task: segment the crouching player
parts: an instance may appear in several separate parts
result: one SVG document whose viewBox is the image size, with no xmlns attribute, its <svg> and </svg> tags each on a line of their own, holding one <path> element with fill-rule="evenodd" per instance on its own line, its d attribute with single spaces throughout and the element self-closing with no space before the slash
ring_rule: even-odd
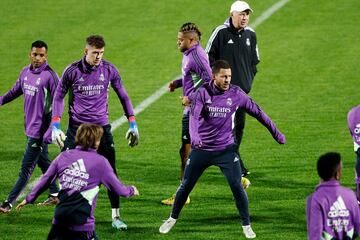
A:
<svg viewBox="0 0 360 240">
<path fill-rule="evenodd" d="M 103 134 L 103 128 L 94 124 L 82 124 L 77 130 L 75 138 L 76 148 L 74 149 L 62 152 L 52 163 L 49 168 L 32 191 L 15 209 L 20 210 L 28 203 L 33 203 L 36 199 L 49 185 L 54 179 L 58 178 L 62 189 L 59 193 L 59 203 L 56 207 L 51 229 L 47 239 L 97 239 L 95 232 L 95 223 L 94 212 L 96 205 L 96 201 L 99 190 L 99 185 L 104 184 L 107 189 L 121 196 L 128 197 L 140 194 L 135 186 L 124 186 L 118 179 L 106 158 L 100 155 L 96 152 Z"/>
<path fill-rule="evenodd" d="M 355 179 L 356 185 L 356 196 L 359 204 L 360 202 L 360 105 L 358 105 L 350 110 L 348 114 L 348 126 L 354 142 L 354 150 L 357 157 L 356 162 L 356 181 Z"/>
<path fill-rule="evenodd" d="M 227 180 L 235 199 L 236 205 L 242 220 L 243 231 L 247 239 L 257 237 L 250 225 L 250 219 L 248 209 L 248 200 L 245 192 L 240 182 L 241 176 L 241 171 L 239 159 L 233 147 L 234 139 L 232 128 L 232 124 L 233 116 L 238 108 L 242 108 L 249 114 L 254 117 L 265 126 L 269 130 L 276 141 L 281 144 L 285 144 L 285 136 L 277 129 L 275 125 L 265 113 L 261 110 L 257 104 L 238 87 L 234 85 L 230 85 L 231 77 L 231 71 L 230 66 L 225 60 L 218 60 L 213 64 L 212 71 L 212 81 L 200 87 L 193 97 L 191 106 L 190 119 L 190 130 L 192 149 L 186 166 L 183 180 L 179 187 L 175 197 L 175 201 L 169 219 L 164 222 L 159 229 L 160 233 L 168 233 L 176 222 L 189 194 L 206 168 L 213 165 L 220 167 Z"/>
</svg>

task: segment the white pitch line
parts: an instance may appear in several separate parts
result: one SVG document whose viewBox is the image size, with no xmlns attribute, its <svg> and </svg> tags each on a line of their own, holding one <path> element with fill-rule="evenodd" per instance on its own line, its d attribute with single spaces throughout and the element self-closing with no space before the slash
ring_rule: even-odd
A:
<svg viewBox="0 0 360 240">
<path fill-rule="evenodd" d="M 165 84 L 165 85 L 160 88 L 154 93 L 143 101 L 137 106 L 134 109 L 134 114 L 136 115 L 143 111 L 144 110 L 149 106 L 156 101 L 166 93 L 168 89 L 168 83 Z M 291 0 L 281 0 L 276 3 L 264 12 L 257 18 L 254 21 L 250 26 L 254 29 L 265 21 L 273 14 L 279 10 L 286 4 Z M 112 132 L 123 124 L 127 122 L 127 117 L 123 116 L 111 123 L 112 127 Z M 27 195 L 27 194 L 38 181 L 40 177 L 29 183 L 27 188 L 23 191 L 17 199 L 21 199 Z"/>
<path fill-rule="evenodd" d="M 144 110 L 150 105 L 156 101 L 167 92 L 168 87 L 168 83 L 167 83 L 150 96 L 140 103 L 139 105 L 134 108 L 134 114 L 136 115 L 143 111 Z M 122 117 L 118 119 L 111 123 L 112 127 L 112 132 L 120 126 L 128 121 L 126 117 L 124 116 L 122 116 Z"/>
<path fill-rule="evenodd" d="M 257 18 L 256 18 L 250 26 L 255 29 L 258 26 L 268 19 L 269 17 L 279 10 L 286 4 L 291 0 L 282 0 L 280 1 L 279 1 L 273 5 L 264 12 Z"/>
</svg>

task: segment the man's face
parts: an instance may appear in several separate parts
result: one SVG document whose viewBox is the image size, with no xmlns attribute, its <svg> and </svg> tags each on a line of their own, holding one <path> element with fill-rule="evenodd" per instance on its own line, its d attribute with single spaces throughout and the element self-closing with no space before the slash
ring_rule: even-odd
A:
<svg viewBox="0 0 360 240">
<path fill-rule="evenodd" d="M 248 24 L 249 20 L 249 11 L 247 10 L 245 11 L 239 12 L 235 11 L 231 13 L 232 22 L 235 28 L 239 30 L 241 30 L 245 28 Z"/>
<path fill-rule="evenodd" d="M 177 41 L 178 47 L 181 52 L 185 52 L 187 50 L 191 47 L 191 43 L 193 40 L 194 39 L 190 38 L 191 34 L 185 34 L 181 32 L 178 32 L 178 39 Z"/>
<path fill-rule="evenodd" d="M 45 47 L 39 48 L 33 47 L 30 52 L 29 56 L 31 63 L 32 67 L 36 68 L 40 67 L 43 63 L 47 61 L 47 51 Z"/>
<path fill-rule="evenodd" d="M 91 66 L 98 66 L 101 62 L 104 52 L 104 47 L 102 48 L 97 48 L 93 46 L 86 45 L 85 50 L 84 50 L 86 58 L 85 59 L 87 63 Z"/>
<path fill-rule="evenodd" d="M 225 69 L 221 68 L 219 72 L 215 74 L 213 74 L 213 79 L 216 86 L 220 89 L 224 91 L 228 90 L 230 86 L 231 78 L 231 69 Z"/>
</svg>

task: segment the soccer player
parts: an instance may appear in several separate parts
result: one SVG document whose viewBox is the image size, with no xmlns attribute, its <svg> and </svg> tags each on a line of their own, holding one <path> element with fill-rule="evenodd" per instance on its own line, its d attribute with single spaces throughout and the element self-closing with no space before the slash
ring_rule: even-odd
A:
<svg viewBox="0 0 360 240">
<path fill-rule="evenodd" d="M 124 87 L 118 71 L 114 65 L 107 61 L 102 59 L 105 48 L 105 42 L 103 37 L 98 35 L 92 35 L 87 38 L 83 58 L 73 63 L 66 68 L 63 74 L 60 82 L 56 90 L 53 105 L 52 130 L 52 138 L 54 143 L 60 146 L 63 150 L 75 148 L 75 134 L 78 127 L 83 123 L 91 123 L 99 125 L 103 127 L 104 133 L 97 152 L 108 160 L 116 175 L 116 171 L 114 143 L 108 116 L 108 106 L 109 90 L 110 84 L 116 93 L 121 103 L 130 126 L 125 138 L 129 139 L 129 146 L 133 147 L 137 145 L 139 140 L 139 135 L 131 101 Z M 112 211 L 112 226 L 119 230 L 126 230 L 127 226 L 120 218 L 119 208 L 120 203 L 118 194 L 108 191 L 108 196 L 110 200 Z M 70 91 L 69 102 L 69 121 L 65 141 L 65 136 L 60 127 L 60 121 L 64 108 L 64 97 L 68 91 Z"/>
<path fill-rule="evenodd" d="M 117 178 L 107 159 L 95 152 L 98 148 L 104 131 L 102 127 L 94 124 L 83 124 L 77 129 L 75 140 L 76 148 L 63 152 L 53 161 L 48 170 L 42 177 L 39 182 L 32 191 L 15 209 L 20 210 L 27 204 L 33 203 L 42 191 L 56 178 L 58 178 L 61 186 L 61 190 L 59 194 L 60 202 L 56 207 L 51 229 L 47 239 L 87 239 L 97 239 L 95 232 L 95 222 L 94 213 L 96 205 L 96 201 L 99 190 L 99 185 L 103 184 L 115 194 L 126 197 L 140 194 L 135 186 L 124 186 Z"/>
<path fill-rule="evenodd" d="M 355 179 L 356 185 L 356 196 L 359 203 L 360 203 L 360 105 L 358 105 L 350 110 L 348 114 L 348 126 L 352 137 L 354 142 L 354 151 L 356 155 L 356 181 Z"/>
<path fill-rule="evenodd" d="M 183 98 L 188 98 L 202 83 L 211 81 L 211 69 L 209 63 L 208 57 L 204 51 L 200 44 L 201 32 L 196 24 L 188 22 L 181 26 L 178 33 L 178 40 L 177 42 L 179 50 L 183 53 L 182 66 L 182 77 L 169 83 L 169 91 L 173 92 L 176 88 L 183 87 Z M 179 152 L 181 163 L 180 180 L 183 180 L 185 166 L 191 149 L 189 129 L 189 107 L 185 106 L 183 113 L 182 124 L 182 144 Z M 162 200 L 162 203 L 166 205 L 172 205 L 174 201 L 174 194 L 172 197 Z M 190 203 L 190 198 L 187 198 L 186 204 Z"/>
<path fill-rule="evenodd" d="M 207 168 L 213 165 L 217 166 L 221 169 L 227 180 L 235 199 L 236 205 L 242 221 L 243 232 L 247 238 L 255 238 L 256 236 L 250 225 L 250 219 L 248 209 L 248 200 L 245 192 L 240 182 L 241 174 L 239 159 L 233 148 L 234 139 L 232 129 L 232 117 L 238 108 L 242 108 L 249 114 L 254 117 L 269 130 L 275 140 L 281 144 L 285 144 L 285 136 L 277 129 L 275 125 L 253 100 L 238 87 L 230 84 L 231 80 L 231 71 L 230 66 L 226 61 L 218 60 L 212 65 L 212 77 L 213 81 L 205 84 L 196 92 L 192 102 L 190 118 L 190 132 L 192 148 L 187 165 L 185 169 L 184 178 L 178 189 L 170 217 L 163 223 L 159 229 L 160 233 L 168 233 L 176 222 L 187 198 L 191 191 L 202 174 Z"/>
<path fill-rule="evenodd" d="M 329 239 L 346 240 L 354 239 L 360 234 L 360 212 L 356 197 L 352 190 L 341 186 L 339 182 L 342 171 L 341 157 L 339 153 L 330 152 L 320 156 L 317 162 L 317 171 L 321 180 L 320 184 L 317 186 L 315 192 L 308 197 L 306 207 L 307 220 L 308 238 L 310 240 Z"/>
<path fill-rule="evenodd" d="M 22 160 L 21 166 L 17 180 L 7 198 L 0 206 L 0 213 L 6 213 L 10 211 L 14 202 L 25 187 L 29 179 L 32 174 L 36 164 L 40 167 L 41 171 L 45 173 L 51 162 L 48 156 L 48 147 L 46 142 L 51 143 L 51 138 L 49 128 L 51 120 L 51 104 L 54 93 L 59 80 L 57 75 L 48 64 L 47 59 L 47 52 L 48 48 L 46 43 L 40 40 L 38 40 L 32 43 L 29 55 L 31 64 L 23 68 L 18 79 L 13 87 L 4 95 L 0 97 L 0 105 L 6 104 L 12 101 L 22 95 L 24 96 L 24 119 L 25 133 L 27 140 L 25 151 Z M 54 182 L 50 186 L 50 193 L 49 198 L 42 204 L 46 205 L 56 203 L 56 199 L 58 188 Z"/>
<path fill-rule="evenodd" d="M 230 12 L 230 17 L 221 25 L 215 28 L 208 41 L 205 51 L 208 53 L 210 64 L 212 66 L 216 60 L 222 59 L 227 61 L 230 64 L 232 72 L 232 84 L 239 86 L 247 95 L 250 92 L 255 75 L 257 72 L 257 65 L 260 61 L 256 35 L 253 29 L 248 26 L 250 15 L 253 11 L 247 3 L 243 1 L 236 1 L 231 5 Z M 234 126 L 236 150 L 238 152 L 242 169 L 243 177 L 250 173 L 245 166 L 241 158 L 240 149 L 241 142 L 245 125 L 245 112 L 243 109 L 239 108 L 236 113 Z"/>
</svg>

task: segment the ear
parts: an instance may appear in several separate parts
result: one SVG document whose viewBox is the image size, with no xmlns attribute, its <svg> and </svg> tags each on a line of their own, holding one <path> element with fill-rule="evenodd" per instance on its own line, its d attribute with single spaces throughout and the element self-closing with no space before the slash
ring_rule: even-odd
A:
<svg viewBox="0 0 360 240">
<path fill-rule="evenodd" d="M 341 177 L 342 173 L 342 169 L 340 166 L 337 170 L 335 175 L 335 179 L 339 181 Z"/>
<path fill-rule="evenodd" d="M 84 54 L 87 55 L 88 51 L 88 50 L 85 46 L 84 50 Z"/>
</svg>

